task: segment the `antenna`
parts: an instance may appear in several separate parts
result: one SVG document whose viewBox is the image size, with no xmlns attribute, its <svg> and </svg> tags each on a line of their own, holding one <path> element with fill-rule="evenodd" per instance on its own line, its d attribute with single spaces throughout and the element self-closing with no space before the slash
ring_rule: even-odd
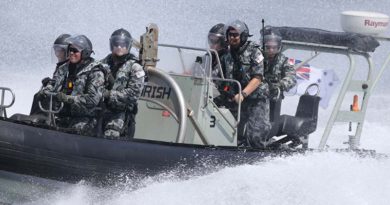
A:
<svg viewBox="0 0 390 205">
<path fill-rule="evenodd" d="M 261 31 L 262 39 L 262 49 L 264 57 L 265 57 L 265 48 L 264 33 L 265 33 L 264 26 L 265 22 L 263 18 L 262 21 L 262 31 L 261 29 L 262 33 Z M 263 67 L 264 71 L 266 69 L 266 65 L 265 58 L 263 60 Z"/>
<path fill-rule="evenodd" d="M 262 34 L 261 32 L 262 38 L 262 50 L 264 51 L 265 47 L 264 36 L 264 31 L 265 33 L 264 28 L 264 26 L 265 22 L 263 18 L 262 20 Z"/>
</svg>

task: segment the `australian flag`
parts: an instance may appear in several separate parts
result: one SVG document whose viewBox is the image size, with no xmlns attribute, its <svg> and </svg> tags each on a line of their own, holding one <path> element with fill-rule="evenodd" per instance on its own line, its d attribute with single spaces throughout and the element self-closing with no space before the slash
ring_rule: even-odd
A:
<svg viewBox="0 0 390 205">
<path fill-rule="evenodd" d="M 287 93 L 291 95 L 297 94 L 298 95 L 303 95 L 306 91 L 309 85 L 314 83 L 319 85 L 320 90 L 319 95 L 321 97 L 320 106 L 324 108 L 327 108 L 331 97 L 335 88 L 339 84 L 339 80 L 335 72 L 331 69 L 322 69 L 316 68 L 308 64 L 305 64 L 300 67 L 296 69 L 296 73 L 297 85 Z M 302 61 L 290 58 L 288 62 L 293 65 L 301 63 Z"/>
</svg>

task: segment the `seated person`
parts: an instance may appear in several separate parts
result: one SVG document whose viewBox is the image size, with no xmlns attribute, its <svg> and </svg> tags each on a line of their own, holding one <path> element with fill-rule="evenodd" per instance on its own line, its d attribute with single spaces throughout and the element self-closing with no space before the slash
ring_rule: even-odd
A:
<svg viewBox="0 0 390 205">
<path fill-rule="evenodd" d="M 60 102 L 64 102 L 64 109 L 57 115 L 60 127 L 71 128 L 75 129 L 84 134 L 91 135 L 97 122 L 98 106 L 102 99 L 104 90 L 105 76 L 106 72 L 104 66 L 101 62 L 97 62 L 91 57 L 90 57 L 93 51 L 91 41 L 84 35 L 79 35 L 70 37 L 66 40 L 69 44 L 68 49 L 68 55 L 69 61 L 59 67 L 53 78 L 53 83 L 48 85 L 42 89 L 42 93 L 48 93 L 45 91 L 57 92 L 56 98 Z"/>
<path fill-rule="evenodd" d="M 68 34 L 60 34 L 54 42 L 53 46 L 53 50 L 56 58 L 57 58 L 57 64 L 54 73 L 56 73 L 59 67 L 64 64 L 68 61 L 67 56 L 67 50 L 68 44 L 66 41 L 66 39 L 71 36 Z M 39 101 L 41 101 L 43 107 L 46 109 L 49 107 L 50 102 L 48 98 L 44 98 L 41 94 L 40 96 L 38 91 L 34 96 L 32 105 L 30 113 L 30 115 L 43 114 L 40 108 L 39 107 Z M 44 87 L 49 83 L 51 79 L 49 77 L 45 77 L 47 78 L 42 79 L 42 87 Z"/>
<path fill-rule="evenodd" d="M 132 137 L 134 133 L 135 121 L 135 116 L 137 112 L 137 101 L 141 94 L 144 85 L 145 73 L 142 66 L 138 62 L 135 56 L 129 53 L 131 48 L 133 39 L 128 31 L 122 28 L 113 32 L 110 39 L 110 45 L 111 53 L 101 61 L 104 63 L 109 65 L 110 73 L 109 82 L 104 93 L 104 100 L 106 108 L 104 115 L 104 136 L 107 138 L 118 138 L 125 135 Z M 131 127 L 130 132 L 132 133 L 125 133 L 129 125 Z"/>
</svg>

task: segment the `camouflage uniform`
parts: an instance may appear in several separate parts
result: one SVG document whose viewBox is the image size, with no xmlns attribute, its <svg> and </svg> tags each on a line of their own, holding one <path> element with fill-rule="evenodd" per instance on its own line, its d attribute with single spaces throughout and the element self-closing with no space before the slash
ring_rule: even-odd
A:
<svg viewBox="0 0 390 205">
<path fill-rule="evenodd" d="M 278 119 L 280 115 L 282 99 L 284 98 L 283 91 L 287 91 L 296 85 L 295 71 L 293 65 L 289 63 L 288 59 L 281 52 L 274 57 L 270 60 L 269 58 L 265 59 L 265 63 L 266 67 L 265 72 L 265 81 L 269 84 L 270 90 L 270 119 L 273 123 L 277 118 Z M 278 96 L 278 91 L 279 92 L 279 99 Z"/>
<path fill-rule="evenodd" d="M 275 90 L 277 86 L 283 91 L 287 91 L 289 90 L 296 85 L 295 71 L 293 65 L 288 62 L 288 58 L 283 55 L 283 54 L 280 53 L 274 57 L 271 61 L 269 59 L 265 59 L 266 67 L 264 72 L 265 80 L 269 85 L 270 86 L 270 90 Z M 281 98 L 283 99 L 284 97 L 282 91 L 281 94 Z M 273 94 L 272 92 L 271 95 Z"/>
<path fill-rule="evenodd" d="M 142 66 L 138 63 L 137 63 L 132 54 L 128 54 L 123 58 L 123 62 L 116 65 L 114 63 L 112 55 L 111 54 L 101 61 L 110 66 L 111 73 L 110 82 L 106 89 L 109 90 L 109 96 L 105 100 L 106 109 L 104 122 L 105 137 L 112 138 L 117 138 L 122 135 L 129 124 L 135 124 L 135 115 L 137 111 L 137 101 L 140 97 L 144 82 L 145 74 Z"/>
<path fill-rule="evenodd" d="M 238 128 L 238 137 L 239 141 L 246 143 L 252 146 L 261 148 L 265 146 L 265 142 L 271 128 L 271 125 L 269 121 L 269 112 L 268 87 L 267 83 L 262 82 L 258 88 L 245 98 L 242 104 L 241 115 L 241 119 Z M 256 76 L 263 77 L 263 57 L 259 46 L 249 41 L 239 48 L 238 52 L 230 51 L 224 58 L 223 63 L 226 73 L 226 78 L 234 79 L 239 81 L 243 89 L 247 86 L 251 79 Z M 238 88 L 233 86 L 234 93 L 238 93 Z M 237 112 L 232 110 L 233 114 L 237 116 Z"/>
<path fill-rule="evenodd" d="M 213 52 L 212 59 L 212 77 L 216 78 L 220 78 L 222 77 L 220 73 L 220 70 L 217 59 L 216 60 L 217 56 L 213 55 L 215 54 Z M 224 61 L 225 55 L 226 57 L 227 52 L 221 51 L 223 52 L 218 52 L 218 56 L 221 64 L 222 70 L 224 72 L 225 72 L 223 67 L 222 66 L 222 62 Z"/>
<path fill-rule="evenodd" d="M 60 126 L 74 128 L 86 134 L 90 134 L 95 126 L 97 121 L 96 119 L 99 109 L 97 108 L 102 99 L 104 89 L 105 77 L 105 70 L 107 67 L 101 63 L 96 61 L 92 58 L 89 58 L 76 65 L 68 62 L 58 68 L 57 72 L 54 74 L 53 79 L 55 83 L 47 85 L 44 89 L 54 92 L 62 92 L 69 95 L 69 103 L 65 103 L 64 108 L 58 116 L 60 121 Z"/>
</svg>

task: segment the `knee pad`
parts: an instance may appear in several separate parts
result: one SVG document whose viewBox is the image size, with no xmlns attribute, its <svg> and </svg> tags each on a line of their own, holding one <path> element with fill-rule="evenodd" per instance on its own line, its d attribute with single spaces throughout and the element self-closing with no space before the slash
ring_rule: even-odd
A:
<svg viewBox="0 0 390 205">
<path fill-rule="evenodd" d="M 110 129 L 106 130 L 105 129 L 104 136 L 104 137 L 109 139 L 118 138 L 120 137 L 120 132 L 116 130 Z"/>
</svg>

